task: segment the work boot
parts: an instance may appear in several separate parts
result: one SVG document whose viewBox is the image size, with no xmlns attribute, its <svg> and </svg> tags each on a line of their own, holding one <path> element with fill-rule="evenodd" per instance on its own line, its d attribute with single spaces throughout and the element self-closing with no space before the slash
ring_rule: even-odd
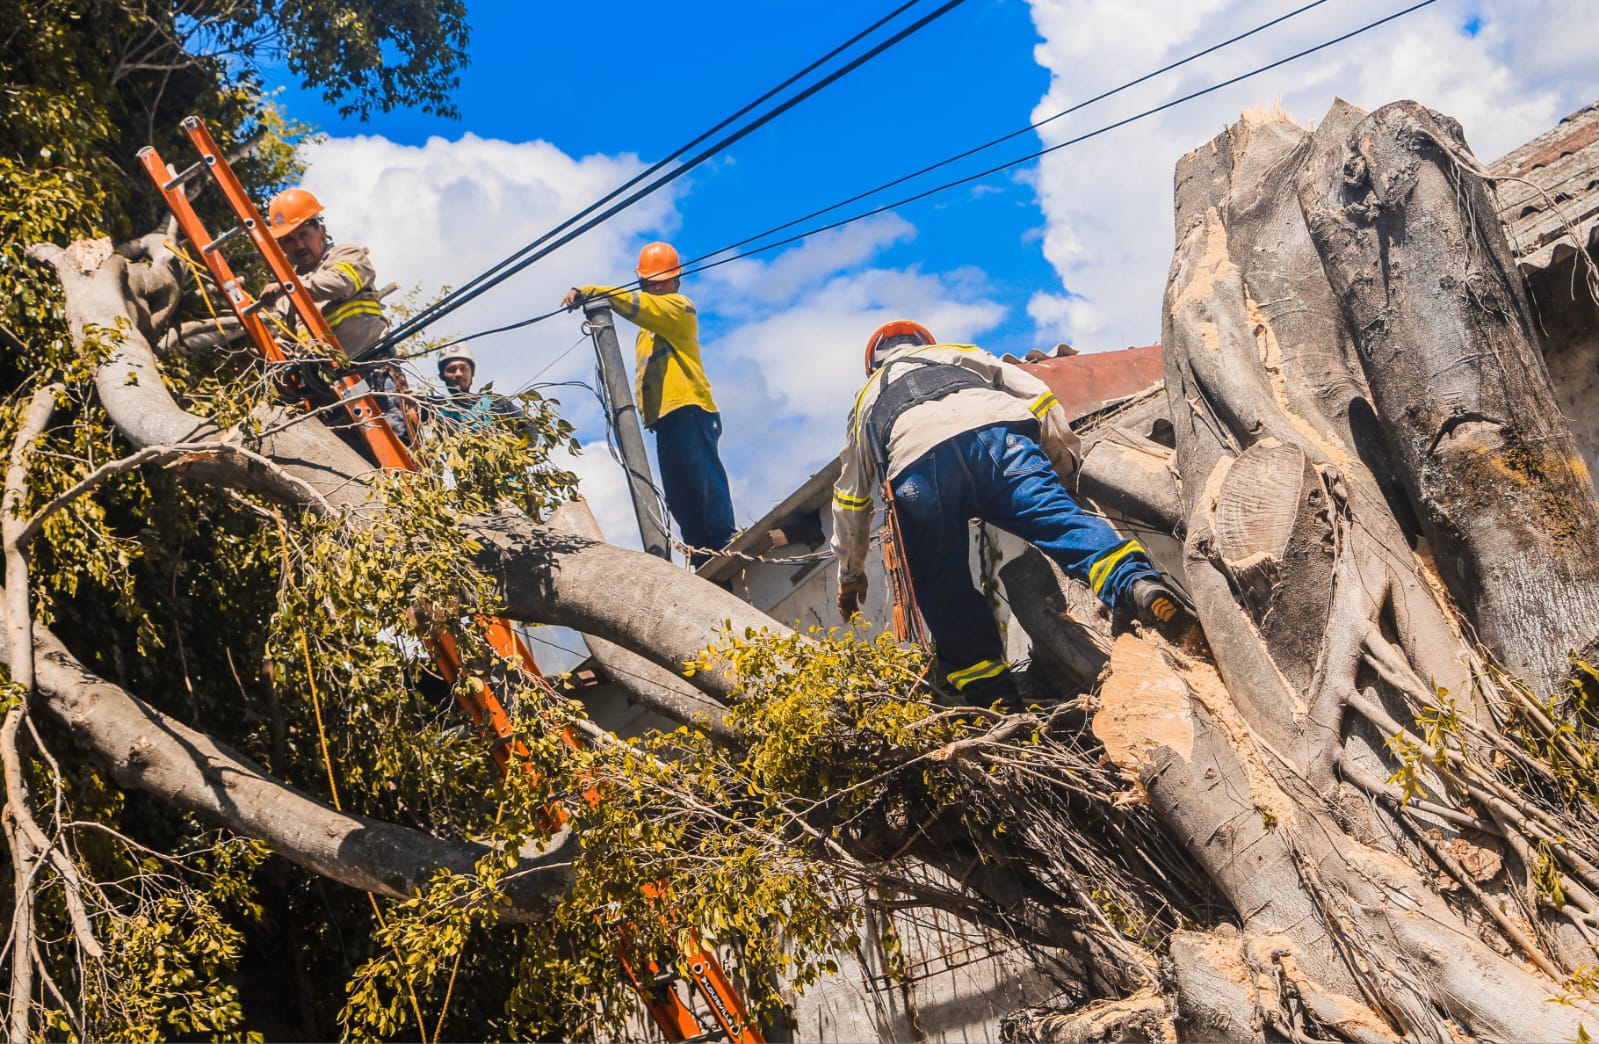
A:
<svg viewBox="0 0 1599 1044">
<path fill-rule="evenodd" d="M 1142 622 L 1153 626 L 1168 635 L 1180 635 L 1188 630 L 1196 621 L 1192 608 L 1161 576 L 1142 578 L 1134 582 L 1130 594 L 1135 617 Z"/>
<path fill-rule="evenodd" d="M 1007 708 L 1017 708 L 1023 703 L 1014 674 L 1008 669 L 993 677 L 970 682 L 963 689 L 955 690 L 953 686 L 946 686 L 934 699 L 938 705 L 952 708 L 961 706 L 990 707 L 999 702 Z"/>
</svg>

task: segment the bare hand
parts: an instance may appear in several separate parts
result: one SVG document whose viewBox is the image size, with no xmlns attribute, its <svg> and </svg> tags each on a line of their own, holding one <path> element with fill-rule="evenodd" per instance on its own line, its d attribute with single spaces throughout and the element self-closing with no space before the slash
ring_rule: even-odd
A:
<svg viewBox="0 0 1599 1044">
<path fill-rule="evenodd" d="M 560 305 L 570 311 L 579 306 L 583 300 L 583 296 L 577 288 L 572 288 L 564 295 Z"/>
<path fill-rule="evenodd" d="M 852 580 L 840 582 L 837 595 L 837 605 L 843 621 L 848 622 L 858 610 L 868 590 L 868 578 L 864 574 Z"/>
</svg>

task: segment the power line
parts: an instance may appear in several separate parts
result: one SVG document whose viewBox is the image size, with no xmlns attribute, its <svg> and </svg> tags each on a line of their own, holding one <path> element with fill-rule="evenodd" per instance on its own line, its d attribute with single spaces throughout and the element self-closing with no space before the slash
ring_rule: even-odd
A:
<svg viewBox="0 0 1599 1044">
<path fill-rule="evenodd" d="M 470 282 L 468 286 L 449 294 L 391 332 L 382 343 L 390 347 L 467 303 L 597 225 L 682 176 L 699 165 L 960 5 L 966 0 L 950 0 L 775 107 L 697 153 L 673 169 L 552 242 L 547 241 L 664 166 L 672 160 L 801 79 L 921 0 L 911 0 L 785 81 L 600 200 L 581 211 Z"/>
<path fill-rule="evenodd" d="M 687 262 L 692 265 L 737 248 L 764 237 L 827 214 L 980 153 L 1149 81 L 1292 19 L 1329 1 L 1313 0 L 1307 4 L 1132 80 L 1088 98 L 1038 121 L 894 179 L 750 237 Z"/>
<path fill-rule="evenodd" d="M 1341 43 L 1432 4 L 1438 0 L 1421 0 L 1415 4 L 1341 35 L 1250 71 L 1168 101 L 1151 108 L 1048 147 L 874 208 L 761 246 L 721 260 L 702 265 L 698 262 L 734 248 L 727 247 L 692 260 L 684 266 L 684 275 L 702 272 L 731 262 L 762 253 L 896 209 L 948 190 L 985 178 L 1155 115 L 1190 101 L 1210 94 Z M 791 226 L 793 221 L 740 241 L 746 243 L 760 239 Z"/>
<path fill-rule="evenodd" d="M 778 232 L 829 213 L 982 152 L 1172 71 L 1278 25 L 1323 4 L 1329 0 L 1313 0 L 1311 2 L 1241 33 L 1073 105 L 1027 126 L 1011 132 L 870 189 L 704 255 L 690 260 L 688 264 L 693 265 Z M 470 340 L 523 328 L 559 314 L 566 309 L 556 309 L 506 325 L 476 332 L 415 354 L 426 354 Z M 555 232 L 567 226 L 647 175 L 665 165 L 664 160 L 558 227 Z M 801 72 L 764 96 L 763 100 L 805 73 Z M 911 5 L 907 4 L 872 27 L 876 27 Z M 405 327 L 401 326 L 391 337 L 395 340 L 402 338 Z M 740 115 L 759 104 L 759 100 L 740 111 Z M 713 131 L 731 122 L 731 118 L 718 125 Z M 708 137 L 708 133 L 695 139 L 695 143 Z M 635 282 L 627 284 L 627 289 L 639 284 Z M 686 151 L 686 147 L 677 151 L 674 156 Z M 842 46 L 828 56 L 838 53 Z"/>
<path fill-rule="evenodd" d="M 458 288 L 458 293 L 470 290 L 487 277 L 492 276 L 530 251 L 630 188 L 667 166 L 670 162 L 762 104 L 921 1 L 908 0 L 900 6 L 784 81 L 688 142 L 679 147 L 649 167 L 519 250 Z M 433 315 L 435 309 L 446 301 L 447 297 L 421 310 L 412 320 L 422 320 Z M 409 321 L 395 331 L 401 337 L 409 335 Z"/>
<path fill-rule="evenodd" d="M 914 203 L 931 196 L 985 178 L 1147 118 L 1332 47 L 1437 2 L 1433 0 L 1423 0 L 1408 7 L 1296 53 L 1048 147 L 876 207 L 716 261 L 707 260 L 756 241 L 900 183 L 1033 129 L 1023 129 L 857 196 L 771 228 L 685 262 L 683 275 L 698 273 L 748 257 L 754 256 Z M 1224 42 L 1097 96 L 1107 97 L 1258 32 L 1311 8 L 1325 0 L 1315 2 Z M 569 311 L 565 308 L 556 308 L 510 324 L 469 334 L 448 342 L 446 346 L 530 326 Z M 1093 99 L 1033 125 L 1037 126 L 1089 104 Z M 640 285 L 636 280 L 621 289 L 629 289 Z"/>
</svg>

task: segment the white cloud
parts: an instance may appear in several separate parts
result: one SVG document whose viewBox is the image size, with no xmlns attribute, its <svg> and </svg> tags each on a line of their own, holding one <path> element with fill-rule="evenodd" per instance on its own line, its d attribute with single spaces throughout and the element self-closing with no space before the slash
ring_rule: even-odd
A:
<svg viewBox="0 0 1599 1044">
<path fill-rule="evenodd" d="M 915 227 L 895 214 L 887 214 L 810 237 L 800 244 L 766 259 L 759 255 L 727 263 L 704 273 L 695 280 L 716 288 L 721 304 L 717 308 L 725 314 L 752 314 L 764 311 L 773 303 L 791 301 L 841 270 L 860 265 L 888 246 L 914 238 Z"/>
<path fill-rule="evenodd" d="M 1054 153 L 1041 162 L 1035 182 L 1045 219 L 1043 249 L 1067 293 L 1041 291 L 1028 305 L 1041 343 L 1064 339 L 1091 351 L 1158 339 L 1161 299 L 1172 250 L 1172 172 L 1180 156 L 1203 145 L 1244 110 L 1277 99 L 1302 122 L 1318 120 L 1338 95 L 1367 109 L 1408 97 L 1458 118 L 1478 156 L 1490 160 L 1548 128 L 1560 117 L 1599 96 L 1599 68 L 1592 63 L 1591 41 L 1599 37 L 1599 9 L 1589 0 L 1446 0 L 1343 44 L 1161 114 Z M 1203 0 L 1177 5 L 1161 0 L 1125 0 L 1113 5 L 1084 0 L 1031 0 L 1034 23 L 1043 39 L 1034 55 L 1053 77 L 1034 114 L 1034 120 L 1284 13 L 1285 0 Z M 1058 143 L 1346 32 L 1400 8 L 1396 0 L 1350 0 L 1316 9 L 1251 39 L 1041 129 L 1046 145 Z M 1475 38 L 1463 28 L 1473 17 L 1480 21 Z"/>
<path fill-rule="evenodd" d="M 581 453 L 573 454 L 563 448 L 552 454 L 552 464 L 577 474 L 581 493 L 595 516 L 606 542 L 639 550 L 642 545 L 624 470 L 611 455 L 605 440 L 582 445 Z"/>
</svg>

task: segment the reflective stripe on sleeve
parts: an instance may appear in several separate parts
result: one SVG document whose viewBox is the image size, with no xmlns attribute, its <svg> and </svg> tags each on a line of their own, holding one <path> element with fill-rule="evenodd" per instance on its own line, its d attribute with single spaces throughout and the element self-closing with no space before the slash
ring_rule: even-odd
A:
<svg viewBox="0 0 1599 1044">
<path fill-rule="evenodd" d="M 377 302 L 368 300 L 351 300 L 324 314 L 330 327 L 336 326 L 350 318 L 357 315 L 369 315 L 383 318 L 382 306 Z"/>
<path fill-rule="evenodd" d="M 1044 413 L 1059 403 L 1053 392 L 1047 392 L 1034 400 L 1029 407 L 1030 413 L 1036 418 L 1042 419 Z"/>
<path fill-rule="evenodd" d="M 840 490 L 835 488 L 832 499 L 835 505 L 847 511 L 865 511 L 870 509 L 872 502 L 871 497 L 860 497 L 852 496 Z"/>
<path fill-rule="evenodd" d="M 1143 546 L 1135 539 L 1128 539 L 1104 555 L 1092 565 L 1089 571 L 1090 586 L 1096 595 L 1100 594 L 1113 569 L 1127 556 L 1134 553 L 1147 554 Z"/>
<path fill-rule="evenodd" d="M 960 691 L 973 682 L 995 677 L 1009 668 L 1005 661 L 983 660 L 964 669 L 949 673 L 948 680 Z"/>
<path fill-rule="evenodd" d="M 339 262 L 332 266 L 332 267 L 345 273 L 354 283 L 354 292 L 359 292 L 366 284 L 356 268 L 350 262 Z"/>
</svg>

